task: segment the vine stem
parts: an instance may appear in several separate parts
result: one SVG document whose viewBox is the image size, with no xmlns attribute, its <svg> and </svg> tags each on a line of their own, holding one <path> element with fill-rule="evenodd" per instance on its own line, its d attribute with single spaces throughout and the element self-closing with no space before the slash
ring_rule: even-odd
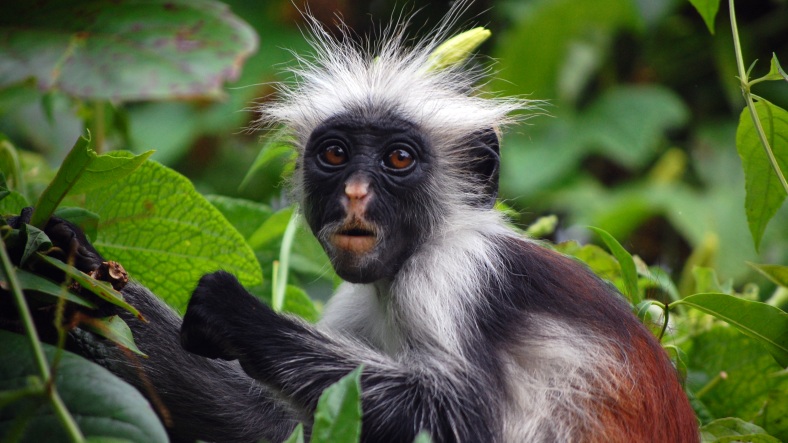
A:
<svg viewBox="0 0 788 443">
<path fill-rule="evenodd" d="M 750 89 L 751 85 L 747 71 L 745 70 L 738 30 L 734 6 L 734 0 L 729 0 L 729 9 L 733 40 L 736 59 L 742 93 L 762 145 L 771 165 L 779 180 L 786 194 L 788 194 L 788 183 L 780 168 L 774 155 L 758 116 Z"/>
<path fill-rule="evenodd" d="M 18 281 L 3 241 L 0 241 L 0 260 L 16 304 L 27 336 L 29 338 L 35 362 L 42 379 L 46 382 L 45 392 L 52 403 L 54 411 L 70 438 L 74 442 L 84 442 L 84 436 L 56 390 L 52 376 L 31 315 L 21 290 L 21 286 Z"/>
<path fill-rule="evenodd" d="M 664 322 L 662 328 L 658 337 L 658 340 L 661 341 L 667 329 L 669 322 L 669 316 L 670 302 L 667 302 L 663 307 Z"/>
</svg>

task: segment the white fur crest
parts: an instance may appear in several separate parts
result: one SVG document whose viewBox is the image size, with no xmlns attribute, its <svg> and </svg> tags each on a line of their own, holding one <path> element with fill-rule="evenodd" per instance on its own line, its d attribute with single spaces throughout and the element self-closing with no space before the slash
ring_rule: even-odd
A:
<svg viewBox="0 0 788 443">
<path fill-rule="evenodd" d="M 396 23 L 383 32 L 379 42 L 366 41 L 358 42 L 352 32 L 341 25 L 342 37 L 336 38 L 330 34 L 311 15 L 304 16 L 310 25 L 312 46 L 315 53 L 310 57 L 295 55 L 298 66 L 290 69 L 296 79 L 290 84 L 279 84 L 277 100 L 263 104 L 259 123 L 264 126 L 283 125 L 294 136 L 297 149 L 302 149 L 312 131 L 321 123 L 334 116 L 350 112 L 369 117 L 394 114 L 419 126 L 437 141 L 436 145 L 455 144 L 474 132 L 500 127 L 510 122 L 509 112 L 527 107 L 526 101 L 518 99 L 481 97 L 477 84 L 481 76 L 479 71 L 471 69 L 469 62 L 461 63 L 442 70 L 425 70 L 430 53 L 445 39 L 458 14 L 467 7 L 467 2 L 459 1 L 447 15 L 443 22 L 433 34 L 409 47 L 405 45 L 407 21 Z"/>
</svg>

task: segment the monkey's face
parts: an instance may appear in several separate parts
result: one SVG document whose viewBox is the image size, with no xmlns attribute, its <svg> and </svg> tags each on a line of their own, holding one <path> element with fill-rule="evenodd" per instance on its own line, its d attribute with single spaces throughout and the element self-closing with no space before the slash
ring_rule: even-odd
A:
<svg viewBox="0 0 788 443">
<path fill-rule="evenodd" d="M 435 210 L 429 182 L 433 157 L 428 144 L 414 125 L 404 121 L 391 119 L 368 120 L 345 115 L 331 119 L 313 131 L 305 149 L 303 160 L 304 212 L 309 225 L 327 253 L 338 275 L 349 282 L 366 283 L 393 277 L 411 254 L 425 234 Z"/>
</svg>

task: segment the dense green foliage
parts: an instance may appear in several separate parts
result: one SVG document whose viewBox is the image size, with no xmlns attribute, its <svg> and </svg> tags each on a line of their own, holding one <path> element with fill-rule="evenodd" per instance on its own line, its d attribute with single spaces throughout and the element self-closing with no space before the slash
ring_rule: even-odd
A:
<svg viewBox="0 0 788 443">
<path fill-rule="evenodd" d="M 493 35 L 482 47 L 498 76 L 486 87 L 494 93 L 539 99 L 541 111 L 503 137 L 502 196 L 513 222 L 558 243 L 555 248 L 587 263 L 598 274 L 616 284 L 641 319 L 653 329 L 686 378 L 686 388 L 702 424 L 704 441 L 788 441 L 788 267 L 786 188 L 778 173 L 788 172 L 788 80 L 777 59 L 788 52 L 788 6 L 765 1 L 739 2 L 738 24 L 732 28 L 728 5 L 714 0 L 669 1 L 631 0 L 503 0 L 472 5 Z M 292 56 L 281 47 L 303 52 L 308 48 L 297 26 L 300 18 L 290 2 L 227 1 L 167 2 L 49 0 L 48 7 L 35 9 L 21 1 L 0 18 L 0 191 L 0 214 L 11 215 L 35 203 L 33 222 L 16 230 L 4 225 L 0 288 L 34 307 L 62 299 L 90 307 L 91 297 L 66 291 L 24 269 L 52 245 L 38 229 L 53 211 L 83 226 L 99 250 L 180 310 L 200 275 L 225 268 L 276 309 L 314 320 L 337 280 L 321 250 L 299 218 L 282 185 L 291 167 L 291 152 L 271 131 L 264 142 L 241 128 L 254 126 L 255 112 L 238 112 L 273 92 L 268 82 L 286 79 L 279 72 Z M 81 374 L 88 362 L 41 345 L 32 330 L 26 339 L 0 339 L 0 435 L 34 442 L 36 432 L 55 428 L 66 440 L 109 435 L 106 428 L 92 426 L 81 418 L 137 404 L 129 386 L 107 374 L 89 387 L 68 368 Z M 337 435 L 357 437 L 359 409 L 358 372 L 354 372 L 321 397 L 313 441 L 336 441 Z M 153 442 L 162 432 L 152 413 L 129 418 L 129 432 L 112 438 Z M 134 349 L 128 329 L 111 319 L 94 319 L 82 325 Z M 113 303 L 122 304 L 112 289 L 69 270 L 80 284 Z M 370 24 L 363 10 L 342 10 L 350 26 L 362 33 Z M 434 21 L 447 7 L 436 1 L 413 22 Z M 19 268 L 10 265 L 5 250 L 23 251 Z M 58 362 L 54 389 L 46 389 L 53 360 Z M 317 17 L 331 23 L 334 12 L 314 7 Z M 17 349 L 27 342 L 34 351 L 34 361 Z M 374 10 L 376 18 L 391 17 L 389 10 Z M 76 142 L 88 129 L 93 140 Z M 558 224 L 539 216 L 558 214 Z"/>
</svg>

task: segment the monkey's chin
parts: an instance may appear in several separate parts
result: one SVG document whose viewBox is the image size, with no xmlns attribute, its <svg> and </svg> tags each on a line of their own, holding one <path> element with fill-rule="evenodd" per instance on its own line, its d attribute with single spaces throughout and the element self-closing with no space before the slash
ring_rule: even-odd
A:
<svg viewBox="0 0 788 443">
<path fill-rule="evenodd" d="M 373 235 L 351 235 L 338 233 L 330 236 L 330 241 L 333 246 L 343 252 L 358 255 L 366 254 L 372 251 L 377 244 L 377 238 Z"/>
</svg>

